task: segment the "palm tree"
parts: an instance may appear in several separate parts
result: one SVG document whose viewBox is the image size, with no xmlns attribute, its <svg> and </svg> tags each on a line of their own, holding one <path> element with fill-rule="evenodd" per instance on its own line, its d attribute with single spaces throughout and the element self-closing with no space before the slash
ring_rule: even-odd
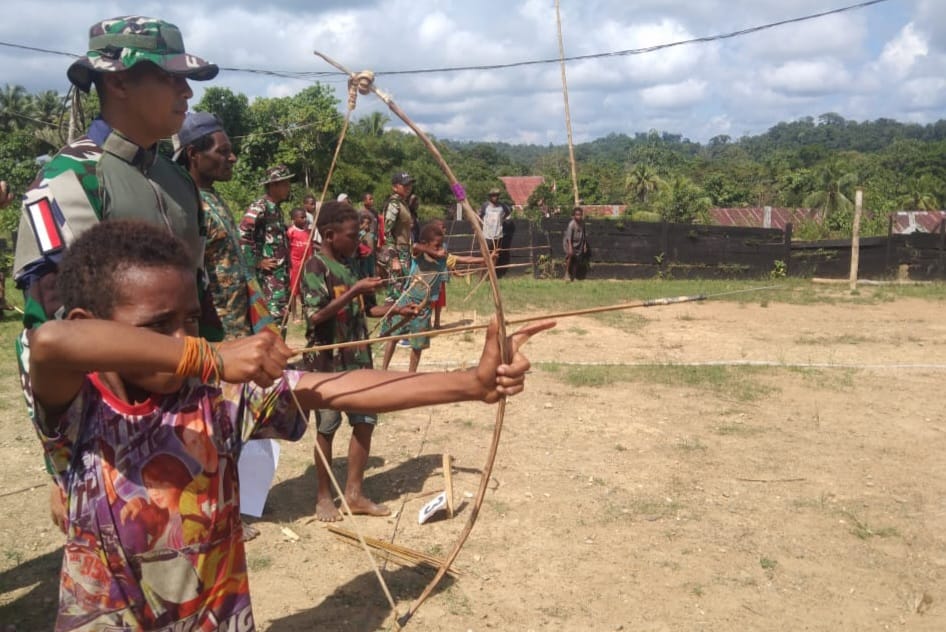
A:
<svg viewBox="0 0 946 632">
<path fill-rule="evenodd" d="M 935 196 L 930 192 L 934 187 L 929 176 L 925 175 L 924 176 L 912 178 L 907 184 L 907 192 L 898 198 L 898 205 L 905 210 L 914 210 L 929 211 L 936 210 L 940 207 Z"/>
<path fill-rule="evenodd" d="M 831 163 L 823 166 L 816 172 L 815 177 L 816 189 L 808 194 L 804 199 L 805 206 L 818 210 L 822 222 L 837 223 L 833 222 L 839 214 L 852 211 L 854 205 L 852 201 L 844 192 L 857 183 L 857 175 L 850 172 L 843 172 L 838 163 Z"/>
<path fill-rule="evenodd" d="M 5 84 L 3 89 L 0 93 L 0 129 L 11 131 L 29 126 L 29 118 L 30 114 L 31 98 L 23 86 L 17 85 Z"/>
<path fill-rule="evenodd" d="M 373 112 L 368 115 L 359 119 L 356 123 L 356 129 L 360 132 L 368 136 L 375 137 L 383 136 L 385 125 L 391 121 L 387 116 L 380 112 Z"/>
<path fill-rule="evenodd" d="M 658 191 L 665 185 L 661 179 L 649 166 L 644 163 L 637 163 L 628 176 L 625 183 L 626 190 L 630 193 L 635 201 L 641 204 L 645 204 L 649 195 Z"/>
<path fill-rule="evenodd" d="M 50 123 L 58 124 L 60 121 L 60 116 L 63 112 L 63 98 L 54 90 L 47 90 L 33 95 L 32 102 L 32 116 L 40 120 Z"/>
</svg>

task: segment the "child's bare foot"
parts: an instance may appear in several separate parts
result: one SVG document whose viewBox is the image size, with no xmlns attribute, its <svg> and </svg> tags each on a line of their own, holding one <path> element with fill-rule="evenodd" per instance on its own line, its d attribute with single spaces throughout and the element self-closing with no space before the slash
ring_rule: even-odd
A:
<svg viewBox="0 0 946 632">
<path fill-rule="evenodd" d="M 362 496 L 355 498 L 345 497 L 354 515 L 387 516 L 391 514 L 390 510 L 386 505 L 373 503 L 370 499 Z"/>
<path fill-rule="evenodd" d="M 331 498 L 326 498 L 324 499 L 318 499 L 316 507 L 316 520 L 323 522 L 333 522 L 340 521 L 342 517 Z"/>
</svg>

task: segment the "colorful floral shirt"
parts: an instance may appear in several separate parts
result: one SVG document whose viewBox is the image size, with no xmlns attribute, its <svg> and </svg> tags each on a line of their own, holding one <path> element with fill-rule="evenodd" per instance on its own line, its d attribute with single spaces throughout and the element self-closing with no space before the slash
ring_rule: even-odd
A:
<svg viewBox="0 0 946 632">
<path fill-rule="evenodd" d="M 304 265 L 300 291 L 307 326 L 306 337 L 308 346 L 325 345 L 351 341 L 366 340 L 368 336 L 363 296 L 357 296 L 329 319 L 315 326 L 309 325 L 309 319 L 336 298 L 346 292 L 359 281 L 358 275 L 349 266 L 316 253 Z M 370 347 L 367 343 L 362 346 L 320 352 L 316 354 L 306 354 L 305 360 L 309 369 L 326 372 L 343 371 L 373 367 Z"/>
<path fill-rule="evenodd" d="M 39 409 L 35 424 L 59 485 L 66 493 L 69 524 L 61 577 L 57 631 L 92 630 L 254 630 L 239 509 L 238 455 L 244 442 L 252 438 L 300 439 L 305 430 L 305 419 L 297 413 L 290 391 L 302 374 L 288 371 L 276 385 L 266 390 L 252 385 L 207 385 L 191 380 L 174 396 L 156 396 L 142 404 L 130 405 L 117 398 L 94 373 L 88 376 L 79 394 L 54 428 L 48 428 Z"/>
</svg>

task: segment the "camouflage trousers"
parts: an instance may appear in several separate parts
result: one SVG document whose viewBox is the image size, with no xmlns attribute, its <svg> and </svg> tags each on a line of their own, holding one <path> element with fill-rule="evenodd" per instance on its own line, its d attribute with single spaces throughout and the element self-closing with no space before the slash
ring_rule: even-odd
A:
<svg viewBox="0 0 946 632">
<path fill-rule="evenodd" d="M 409 284 L 409 273 L 411 269 L 411 248 L 408 246 L 396 247 L 396 255 L 400 263 L 401 268 L 401 272 L 395 272 L 391 269 L 390 264 L 387 267 L 388 273 L 396 278 L 388 286 L 386 300 L 390 302 L 396 301 L 402 297 L 402 295 Z"/>
<path fill-rule="evenodd" d="M 285 316 L 289 297 L 289 275 L 284 265 L 271 272 L 259 271 L 259 281 L 267 307 L 274 320 L 281 326 Z"/>
</svg>

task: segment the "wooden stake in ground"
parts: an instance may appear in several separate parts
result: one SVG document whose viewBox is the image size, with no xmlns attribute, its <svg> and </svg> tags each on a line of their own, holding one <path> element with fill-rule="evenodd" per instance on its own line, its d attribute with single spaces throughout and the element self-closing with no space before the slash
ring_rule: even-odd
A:
<svg viewBox="0 0 946 632">
<path fill-rule="evenodd" d="M 852 229 L 852 241 L 851 256 L 850 279 L 850 292 L 856 292 L 859 262 L 859 250 L 860 224 L 862 215 L 863 197 L 863 189 L 857 188 L 855 194 L 855 210 Z"/>
<path fill-rule="evenodd" d="M 454 518 L 454 500 L 452 474 L 452 457 L 447 453 L 443 453 L 443 471 L 445 484 L 446 508 L 448 518 Z"/>
</svg>

